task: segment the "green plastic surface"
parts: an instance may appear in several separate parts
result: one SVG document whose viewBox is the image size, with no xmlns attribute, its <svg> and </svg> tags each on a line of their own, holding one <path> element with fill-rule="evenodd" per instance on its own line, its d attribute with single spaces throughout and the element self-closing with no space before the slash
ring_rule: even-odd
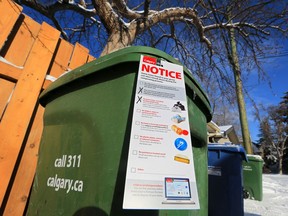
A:
<svg viewBox="0 0 288 216">
<path fill-rule="evenodd" d="M 250 199 L 254 199 L 260 201 L 262 201 L 263 197 L 262 180 L 262 176 L 263 160 L 260 156 L 248 155 L 247 154 L 248 162 L 243 161 L 242 166 L 243 164 L 243 181 L 244 189 L 247 193 L 248 191 L 249 197 Z"/>
<path fill-rule="evenodd" d="M 207 149 L 207 134 L 206 123 L 211 120 L 211 115 L 209 101 L 197 82 L 193 78 L 185 68 L 185 80 L 194 158 L 195 170 L 201 210 L 123 210 L 122 206 L 130 135 L 135 89 L 140 58 L 141 54 L 159 57 L 171 62 L 178 63 L 172 57 L 156 49 L 144 47 L 129 47 L 98 59 L 72 71 L 55 81 L 41 96 L 40 103 L 46 107 L 44 117 L 44 129 L 40 145 L 38 165 L 27 215 L 95 215 L 104 216 L 109 215 L 120 216 L 141 215 L 145 216 L 162 215 L 186 216 L 191 215 L 208 215 L 208 198 Z M 57 188 L 53 182 L 55 179 L 64 185 L 67 180 L 65 189 Z M 73 180 L 73 184 L 68 192 L 70 180 Z M 68 159 L 71 166 L 67 167 Z M 61 167 L 64 163 L 66 167 Z"/>
</svg>

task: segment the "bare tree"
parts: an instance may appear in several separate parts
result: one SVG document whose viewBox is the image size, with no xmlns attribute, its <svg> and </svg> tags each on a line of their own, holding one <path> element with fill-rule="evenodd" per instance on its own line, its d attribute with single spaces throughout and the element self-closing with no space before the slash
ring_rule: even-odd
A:
<svg viewBox="0 0 288 216">
<path fill-rule="evenodd" d="M 146 43 L 152 46 L 160 45 L 162 41 L 169 39 L 177 46 L 182 49 L 188 58 L 193 50 L 189 50 L 190 46 L 186 46 L 188 42 L 195 44 L 197 42 L 202 42 L 207 51 L 213 52 L 214 44 L 215 40 L 219 40 L 219 34 L 222 30 L 235 29 L 238 33 L 237 39 L 240 39 L 250 46 L 251 51 L 250 55 L 254 52 L 261 50 L 257 45 L 268 36 L 270 35 L 269 29 L 284 30 L 287 17 L 287 4 L 285 0 L 260 0 L 252 2 L 247 0 L 216 1 L 214 0 L 186 0 L 182 1 L 168 0 L 160 0 L 156 1 L 146 0 L 140 1 L 118 0 L 28 0 L 14 0 L 20 4 L 25 5 L 39 12 L 51 20 L 56 27 L 62 32 L 62 36 L 67 39 L 71 39 L 76 33 L 83 34 L 90 28 L 96 28 L 94 38 L 103 45 L 102 55 L 106 54 L 120 48 L 128 46 L 140 41 L 143 36 L 148 35 L 149 39 Z M 226 15 L 232 12 L 231 19 L 227 20 Z M 257 40 L 258 44 L 254 44 Z M 101 37 L 98 37 L 101 32 Z"/>
<path fill-rule="evenodd" d="M 287 91 L 282 101 L 276 106 L 270 106 L 265 109 L 266 112 L 261 116 L 260 121 L 260 133 L 259 138 L 260 138 L 259 142 L 264 150 L 264 159 L 267 164 L 271 163 L 271 161 L 278 164 L 278 168 L 281 175 L 282 174 L 284 161 L 287 161 L 288 137 L 288 93 Z"/>
<path fill-rule="evenodd" d="M 14 0 L 18 3 L 34 9 L 47 18 L 61 31 L 62 37 L 72 42 L 85 40 L 91 50 L 104 55 L 130 45 L 145 45 L 158 48 L 167 52 L 180 60 L 184 65 L 188 67 L 201 83 L 209 81 L 209 77 L 218 84 L 218 91 L 229 100 L 233 99 L 228 92 L 237 90 L 237 95 L 241 120 L 243 122 L 247 122 L 241 111 L 245 111 L 244 97 L 246 88 L 242 86 L 252 70 L 257 70 L 260 80 L 266 78 L 265 73 L 262 69 L 259 58 L 272 53 L 277 53 L 281 47 L 276 44 L 277 39 L 285 38 L 287 32 L 288 14 L 287 0 L 226 0 L 222 1 L 212 0 L 160 0 L 156 1 L 146 0 L 57 0 Z M 248 125 L 241 128 L 249 134 Z M 250 140 L 245 138 L 247 146 L 251 145 Z"/>
</svg>

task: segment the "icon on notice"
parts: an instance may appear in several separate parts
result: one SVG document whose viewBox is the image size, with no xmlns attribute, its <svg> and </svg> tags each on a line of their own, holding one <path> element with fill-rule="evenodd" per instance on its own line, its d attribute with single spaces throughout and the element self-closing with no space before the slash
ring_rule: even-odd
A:
<svg viewBox="0 0 288 216">
<path fill-rule="evenodd" d="M 185 111 L 185 106 L 184 105 L 180 103 L 180 101 L 177 102 L 177 103 L 173 105 L 172 110 L 174 112 L 178 112 Z"/>
<path fill-rule="evenodd" d="M 173 131 L 179 135 L 185 135 L 185 136 L 189 134 L 190 133 L 186 130 L 183 130 L 183 129 L 175 125 L 172 125 L 171 128 Z"/>
<path fill-rule="evenodd" d="M 185 121 L 186 118 L 181 116 L 178 114 L 177 114 L 171 118 L 172 121 L 178 124 L 184 121 Z"/>
<path fill-rule="evenodd" d="M 186 141 L 182 138 L 177 138 L 174 143 L 175 147 L 179 150 L 182 151 L 186 150 L 188 146 Z"/>
</svg>

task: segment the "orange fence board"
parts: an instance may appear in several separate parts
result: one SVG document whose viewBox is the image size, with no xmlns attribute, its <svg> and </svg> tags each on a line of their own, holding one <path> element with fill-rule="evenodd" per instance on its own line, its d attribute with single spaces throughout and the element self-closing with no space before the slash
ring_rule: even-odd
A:
<svg viewBox="0 0 288 216">
<path fill-rule="evenodd" d="M 15 84 L 11 82 L 0 78 L 0 123 L 4 111 L 9 99 L 11 94 L 12 94 Z"/>
<path fill-rule="evenodd" d="M 87 62 L 90 62 L 96 59 L 94 56 L 90 55 L 89 54 Z"/>
<path fill-rule="evenodd" d="M 21 25 L 14 38 L 7 52 L 4 57 L 7 60 L 15 65 L 19 66 L 23 66 L 27 58 L 33 44 L 40 29 L 41 25 L 33 20 L 29 17 L 28 16 L 24 16 L 24 20 L 22 21 Z M 22 42 L 25 41 L 25 43 Z"/>
<path fill-rule="evenodd" d="M 16 67 L 11 64 L 1 61 L 0 62 L 0 69 L 1 67 L 0 74 L 0 78 L 5 78 L 12 81 L 16 82 L 19 78 L 23 67 Z"/>
<path fill-rule="evenodd" d="M 96 59 L 94 56 L 90 55 L 89 54 L 87 62 L 90 62 Z"/>
<path fill-rule="evenodd" d="M 38 150 L 43 127 L 43 118 L 44 108 L 38 105 L 38 99 L 40 92 L 50 84 L 49 78 L 57 78 L 65 72 L 82 65 L 95 59 L 93 56 L 89 55 L 89 50 L 78 43 L 74 46 L 60 38 L 60 32 L 45 23 L 41 25 L 22 13 L 22 7 L 9 0 L 0 0 L 0 52 L 0 98 L 0 196 L 0 215 L 23 215 L 26 207 L 36 168 L 38 156 Z M 37 112 L 34 118 L 35 110 L 37 106 Z"/>
<path fill-rule="evenodd" d="M 68 42 L 62 39 L 60 39 L 60 41 L 57 53 L 54 60 L 51 70 L 50 75 L 56 78 L 57 78 L 66 71 L 68 70 L 68 66 L 73 50 L 73 45 L 72 45 Z"/>
<path fill-rule="evenodd" d="M 39 146 L 40 141 L 43 128 L 43 120 L 44 108 L 41 106 L 39 106 L 32 127 L 31 132 L 29 135 L 18 170 L 7 204 L 4 213 L 5 216 L 23 215 L 28 198 L 31 186 L 32 185 L 37 163 Z"/>
<path fill-rule="evenodd" d="M 0 49 L 1 49 L 7 39 L 8 36 L 12 30 L 14 25 L 20 14 L 23 8 L 12 1 L 8 0 L 1 0 L 0 3 L 0 12 L 1 16 L 0 23 Z"/>
<path fill-rule="evenodd" d="M 53 63 L 50 72 L 49 76 L 50 74 L 52 77 L 53 78 L 57 78 L 66 71 L 68 71 L 68 66 L 73 50 L 73 45 L 62 39 L 60 39 L 58 49 Z M 44 89 L 46 89 L 52 81 L 48 80 L 46 80 L 43 86 Z"/>
<path fill-rule="evenodd" d="M 74 69 L 86 63 L 88 58 L 88 54 L 89 50 L 78 43 L 76 43 L 74 48 L 72 56 L 70 62 L 69 67 L 70 69 Z"/>
<path fill-rule="evenodd" d="M 1 206 L 11 177 L 16 161 L 32 115 L 33 111 L 44 81 L 46 74 L 60 35 L 58 31 L 47 24 L 43 23 L 36 41 L 33 46 L 22 73 L 18 81 L 13 95 L 0 124 L 0 132 L 1 136 L 0 141 L 0 171 L 1 175 L 0 200 Z"/>
</svg>

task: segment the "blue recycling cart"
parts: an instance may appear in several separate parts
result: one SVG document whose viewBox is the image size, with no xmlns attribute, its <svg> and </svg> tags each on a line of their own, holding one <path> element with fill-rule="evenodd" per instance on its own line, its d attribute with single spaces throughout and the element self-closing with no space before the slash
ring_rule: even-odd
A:
<svg viewBox="0 0 288 216">
<path fill-rule="evenodd" d="M 242 160 L 247 161 L 246 153 L 244 148 L 240 145 L 224 144 L 209 144 L 208 148 L 208 208 L 209 216 L 244 216 L 243 191 L 243 181 Z"/>
</svg>

